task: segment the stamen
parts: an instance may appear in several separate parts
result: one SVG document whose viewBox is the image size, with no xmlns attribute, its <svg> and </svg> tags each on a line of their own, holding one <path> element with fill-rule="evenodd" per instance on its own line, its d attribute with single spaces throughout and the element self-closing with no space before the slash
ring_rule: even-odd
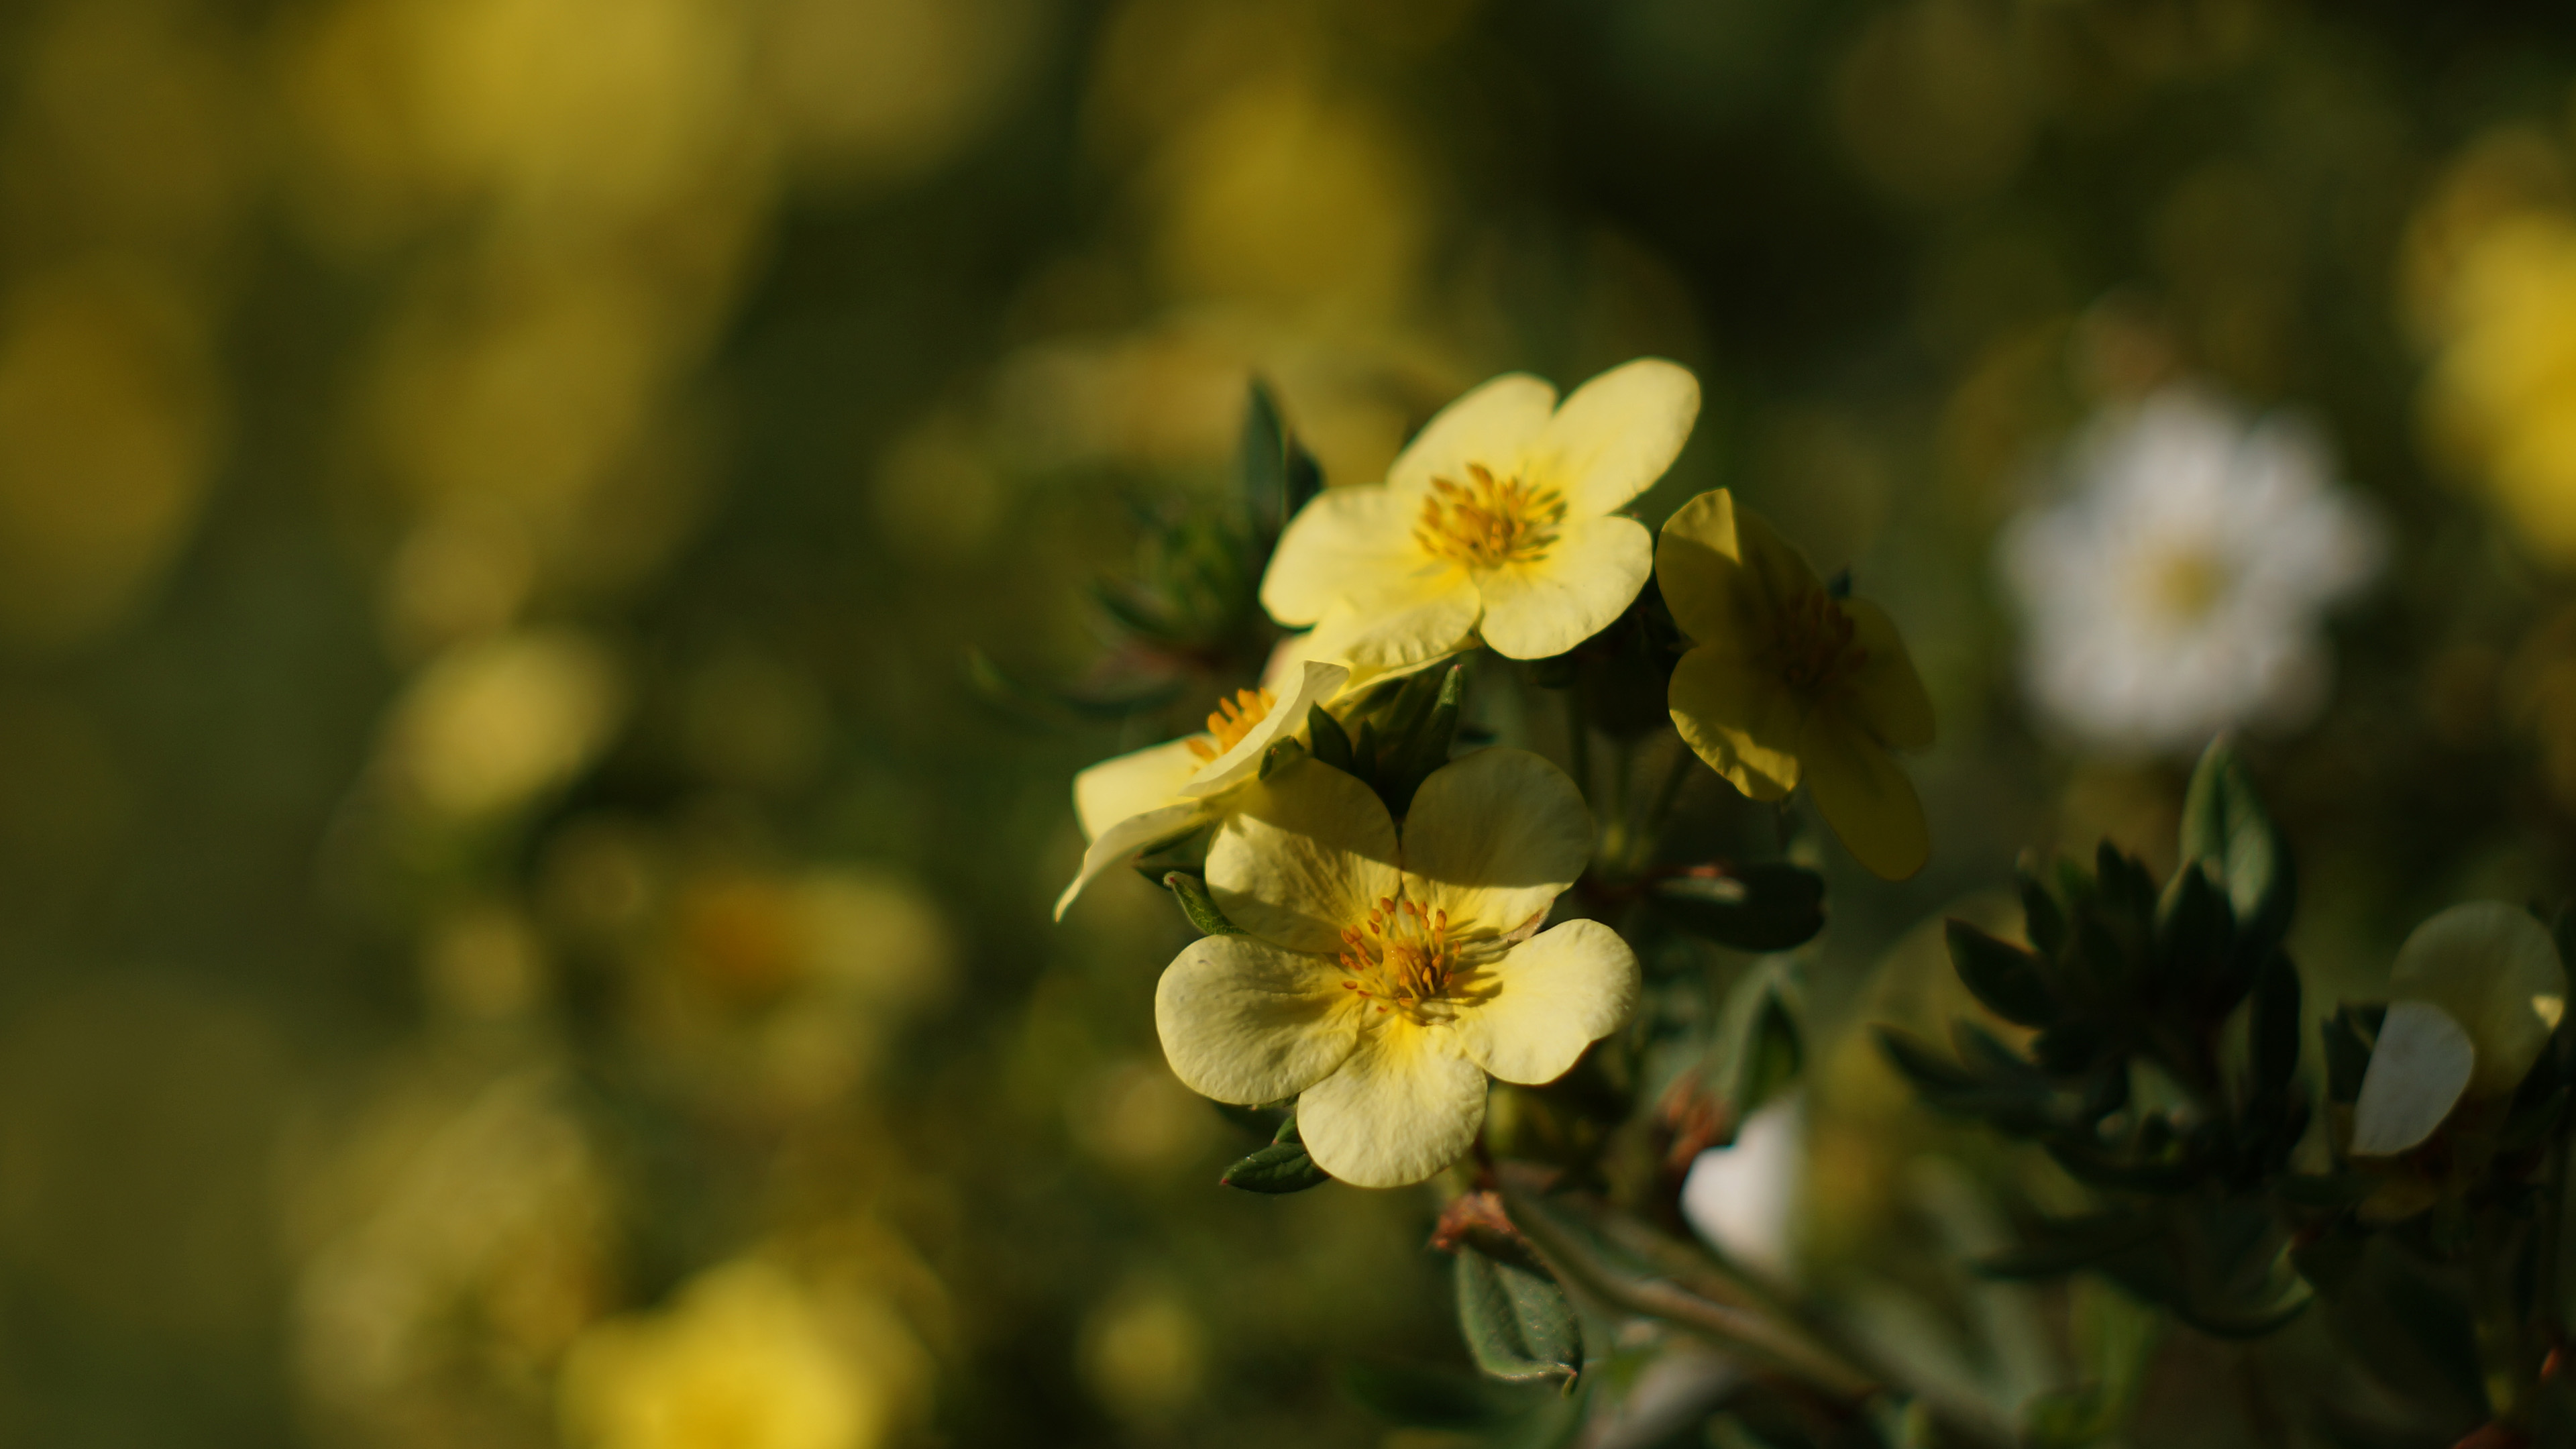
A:
<svg viewBox="0 0 2576 1449">
<path fill-rule="evenodd" d="M 1546 559 L 1568 510 L 1559 490 L 1530 488 L 1517 479 L 1499 480 L 1483 464 L 1468 464 L 1472 488 L 1444 478 L 1433 478 L 1412 537 L 1428 553 L 1478 569 Z"/>
<path fill-rule="evenodd" d="M 1780 677 L 1792 690 L 1811 700 L 1844 684 L 1868 662 L 1869 651 L 1854 641 L 1856 629 L 1850 614 L 1822 590 L 1811 590 L 1794 601 L 1781 613 L 1774 649 Z"/>
<path fill-rule="evenodd" d="M 1191 738 L 1186 742 L 1192 754 L 1202 762 L 1212 761 L 1237 744 L 1266 718 L 1276 702 L 1268 690 L 1241 689 L 1232 697 L 1219 700 L 1217 709 L 1209 714 L 1206 721 L 1207 738 Z"/>
</svg>

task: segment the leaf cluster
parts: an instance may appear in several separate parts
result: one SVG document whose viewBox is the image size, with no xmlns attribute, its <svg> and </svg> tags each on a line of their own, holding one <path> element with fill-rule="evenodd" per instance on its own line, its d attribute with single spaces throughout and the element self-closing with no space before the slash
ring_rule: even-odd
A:
<svg viewBox="0 0 2576 1449">
<path fill-rule="evenodd" d="M 2284 846 L 2235 754 L 2221 741 L 2202 758 L 2187 795 L 2178 871 L 2160 889 L 2141 861 L 2103 842 L 2090 869 L 2069 860 L 2019 874 L 2027 947 L 1952 919 L 1946 937 L 1958 977 L 1993 1015 L 2024 1033 L 2013 1040 L 1977 1020 L 1954 1022 L 1951 1054 L 1894 1027 L 1878 1032 L 1885 1055 L 1933 1107 L 2041 1146 L 2068 1174 L 2103 1193 L 2111 1205 L 2096 1214 L 2038 1223 L 2028 1246 L 1986 1265 L 2003 1277 L 2045 1277 L 2091 1267 L 2208 1332 L 2259 1335 L 2299 1311 L 2308 1294 L 2287 1264 L 2282 1193 L 2313 1106 L 2297 1085 L 2303 1028 L 2301 979 L 2282 945 L 2295 903 L 2294 875 Z M 2243 1013 L 2241 1036 L 2227 1029 Z"/>
</svg>

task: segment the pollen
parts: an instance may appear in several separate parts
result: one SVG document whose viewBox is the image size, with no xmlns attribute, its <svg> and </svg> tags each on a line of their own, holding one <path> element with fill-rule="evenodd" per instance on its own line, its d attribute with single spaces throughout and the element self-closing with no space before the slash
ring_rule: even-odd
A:
<svg viewBox="0 0 2576 1449">
<path fill-rule="evenodd" d="M 1824 695 L 1848 681 L 1869 659 L 1868 649 L 1855 641 L 1855 626 L 1849 614 L 1823 590 L 1811 590 L 1792 603 L 1780 616 L 1776 648 L 1781 680 L 1792 690 L 1808 700 Z"/>
<path fill-rule="evenodd" d="M 1192 738 L 1187 741 L 1189 749 L 1200 761 L 1212 761 L 1234 746 L 1266 717 L 1277 701 L 1268 690 L 1240 689 L 1233 697 L 1221 700 L 1217 709 L 1209 714 L 1206 721 L 1207 739 Z"/>
<path fill-rule="evenodd" d="M 1557 540 L 1568 509 L 1559 490 L 1533 489 L 1516 479 L 1499 480 L 1482 464 L 1469 464 L 1467 485 L 1443 478 L 1434 479 L 1412 535 L 1418 544 L 1433 555 L 1475 568 L 1491 568 L 1510 563 L 1533 563 L 1544 559 Z"/>
<path fill-rule="evenodd" d="M 1418 1022 L 1428 1019 L 1436 1008 L 1454 995 L 1463 975 L 1460 946 L 1449 935 L 1450 925 L 1446 911 L 1427 911 L 1416 902 L 1382 898 L 1361 925 L 1345 928 L 1339 964 L 1346 977 L 1342 985 L 1373 1004 L 1379 1013 L 1398 1012 Z"/>
</svg>

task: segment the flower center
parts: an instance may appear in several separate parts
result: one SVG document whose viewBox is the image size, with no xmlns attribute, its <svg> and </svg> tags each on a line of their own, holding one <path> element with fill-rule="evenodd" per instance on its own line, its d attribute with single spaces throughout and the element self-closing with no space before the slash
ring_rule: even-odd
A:
<svg viewBox="0 0 2576 1449">
<path fill-rule="evenodd" d="M 1818 697 L 1845 682 L 1868 661 L 1868 650 L 1854 642 L 1855 627 L 1849 615 L 1826 593 L 1818 589 L 1805 594 L 1782 612 L 1777 642 L 1781 679 L 1794 691 L 1808 698 Z"/>
<path fill-rule="evenodd" d="M 1412 536 L 1429 553 L 1476 569 L 1543 560 L 1556 540 L 1568 508 L 1556 489 L 1532 489 L 1517 479 L 1498 480 L 1481 464 L 1468 464 L 1469 485 L 1435 477 Z"/>
<path fill-rule="evenodd" d="M 1276 702 L 1268 690 L 1241 689 L 1233 698 L 1220 700 L 1218 709 L 1206 718 L 1207 733 L 1213 740 L 1192 738 L 1187 741 L 1189 749 L 1200 761 L 1213 761 L 1236 744 L 1265 718 Z"/>
<path fill-rule="evenodd" d="M 2197 624 L 2209 615 L 2227 590 L 2228 576 L 2224 563 L 2206 550 L 2188 547 L 2171 547 L 2152 558 L 2143 572 L 2142 586 L 2148 607 L 2160 618 L 2179 625 Z"/>
<path fill-rule="evenodd" d="M 1460 945 L 1449 938 L 1447 912 L 1426 912 L 1416 902 L 1382 898 L 1361 926 L 1345 928 L 1339 964 L 1347 977 L 1342 986 L 1375 1003 L 1379 1012 L 1401 1012 L 1418 1023 L 1425 1020 L 1429 1007 L 1452 994 L 1451 987 L 1468 974 L 1462 967 Z"/>
</svg>

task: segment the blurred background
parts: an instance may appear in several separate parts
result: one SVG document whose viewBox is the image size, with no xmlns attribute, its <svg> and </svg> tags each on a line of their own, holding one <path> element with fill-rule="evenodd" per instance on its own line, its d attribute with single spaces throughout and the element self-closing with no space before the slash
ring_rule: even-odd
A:
<svg viewBox="0 0 2576 1449">
<path fill-rule="evenodd" d="M 1078 766 L 1173 733 L 1236 678 L 1200 659 L 1106 660 L 1093 580 L 1129 573 L 1155 522 L 1232 507 L 1234 440 L 1256 374 L 1335 482 L 1374 481 L 1413 427 L 1465 386 L 1512 367 L 1573 383 L 1643 352 L 1695 367 L 1709 405 L 1647 520 L 1724 483 L 1901 620 L 1942 711 L 1943 743 L 1915 764 L 1936 828 L 1932 868 L 1896 887 L 1834 862 L 1834 920 L 1803 966 L 1820 1024 L 1924 1010 L 1948 976 L 1917 923 L 2004 884 L 2016 850 L 2113 835 L 2168 869 L 2183 771 L 2212 730 L 2234 724 L 2302 855 L 2311 989 L 2368 991 L 2412 922 L 2463 895 L 2553 896 L 2576 847 L 2576 47 L 2556 6 L 2145 0 L 10 0 L 0 3 L 0 1444 L 834 1449 L 910 1444 L 1378 1444 L 1387 1431 L 1336 1387 L 1353 1362 L 1463 1363 L 1426 1197 L 1335 1188 L 1274 1201 L 1214 1186 L 1241 1139 L 1162 1068 L 1150 991 L 1188 929 L 1157 890 L 1120 878 L 1049 923 L 1081 847 L 1066 788 Z M 1832 1047 L 1811 1103 L 1800 1270 L 1829 1289 L 1903 1237 L 1946 1149 L 1864 1047 Z M 1123 724 L 1011 704 L 999 679 L 1158 684 Z M 2149 589 L 2083 598 L 2147 537 Z"/>
</svg>

